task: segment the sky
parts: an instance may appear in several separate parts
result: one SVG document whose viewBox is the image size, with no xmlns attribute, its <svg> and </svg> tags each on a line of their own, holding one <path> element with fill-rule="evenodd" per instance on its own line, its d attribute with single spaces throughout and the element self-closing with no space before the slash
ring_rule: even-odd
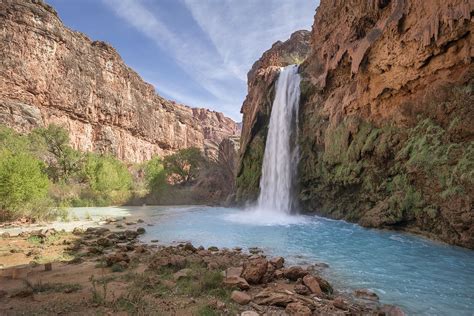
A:
<svg viewBox="0 0 474 316">
<path fill-rule="evenodd" d="M 278 40 L 286 40 L 295 30 L 310 29 L 319 0 L 45 0 L 56 9 L 63 23 L 71 29 L 85 33 L 92 40 L 100 40 L 110 43 L 119 53 L 127 65 L 139 73 L 142 78 L 153 85 L 159 94 L 166 98 L 194 107 L 203 107 L 222 112 L 237 121 L 241 121 L 240 109 L 247 92 L 246 75 L 255 61 Z"/>
</svg>

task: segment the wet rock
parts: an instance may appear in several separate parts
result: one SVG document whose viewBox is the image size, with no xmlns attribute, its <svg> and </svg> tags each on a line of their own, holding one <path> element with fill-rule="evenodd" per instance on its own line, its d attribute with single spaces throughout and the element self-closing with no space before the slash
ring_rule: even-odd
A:
<svg viewBox="0 0 474 316">
<path fill-rule="evenodd" d="M 215 246 L 212 246 L 208 247 L 208 250 L 212 252 L 216 252 L 219 251 L 219 248 Z"/>
<path fill-rule="evenodd" d="M 268 261 L 266 259 L 262 258 L 257 258 L 259 259 L 255 259 L 247 261 L 244 265 L 243 271 L 241 276 L 251 284 L 259 284 L 261 281 L 267 270 Z"/>
<path fill-rule="evenodd" d="M 143 219 L 139 219 L 138 218 L 137 223 L 144 223 L 144 220 Z"/>
<path fill-rule="evenodd" d="M 186 243 L 183 248 L 183 249 L 187 251 L 195 252 L 198 250 L 190 243 Z"/>
<path fill-rule="evenodd" d="M 225 286 L 232 287 L 237 287 L 242 290 L 246 290 L 250 288 L 249 284 L 248 283 L 244 278 L 236 276 L 229 276 L 231 277 L 226 277 L 223 282 Z"/>
<path fill-rule="evenodd" d="M 302 278 L 309 273 L 309 272 L 305 270 L 304 271 L 302 267 L 298 266 L 293 266 L 283 270 L 283 273 L 284 277 L 290 280 L 295 281 L 299 279 L 300 278 Z"/>
<path fill-rule="evenodd" d="M 241 305 L 245 305 L 249 303 L 251 300 L 251 298 L 247 293 L 239 291 L 233 291 L 231 294 L 231 299 L 235 302 Z"/>
<path fill-rule="evenodd" d="M 294 286 L 294 291 L 298 294 L 303 295 L 307 295 L 311 293 L 310 289 L 306 286 L 301 284 L 298 284 Z"/>
<path fill-rule="evenodd" d="M 138 232 L 138 228 L 137 231 L 129 230 L 125 230 L 127 231 L 122 232 L 121 236 L 125 236 L 125 239 L 132 240 L 137 238 L 140 233 Z"/>
<path fill-rule="evenodd" d="M 154 239 L 156 240 L 151 240 L 151 243 L 157 243 L 160 241 L 158 240 Z"/>
<path fill-rule="evenodd" d="M 249 250 L 250 253 L 253 254 L 258 254 L 263 253 L 263 250 L 257 247 L 250 247 Z"/>
<path fill-rule="evenodd" d="M 311 309 L 302 303 L 300 302 L 294 302 L 288 304 L 285 309 L 286 313 L 291 316 L 311 316 L 312 314 Z"/>
<path fill-rule="evenodd" d="M 145 228 L 141 227 L 140 226 L 137 230 L 137 233 L 140 234 L 145 234 L 146 232 Z"/>
<path fill-rule="evenodd" d="M 358 289 L 354 291 L 354 295 L 358 298 L 359 298 L 372 301 L 378 301 L 379 299 L 378 295 L 374 292 L 370 290 L 366 289 Z"/>
<path fill-rule="evenodd" d="M 319 276 L 315 275 L 312 276 L 315 277 L 318 282 L 319 285 L 322 291 L 327 294 L 332 294 L 334 291 L 332 287 L 329 282 Z"/>
<path fill-rule="evenodd" d="M 271 259 L 270 260 L 269 262 L 277 269 L 281 269 L 283 267 L 284 263 L 284 258 L 282 257 L 275 257 Z"/>
<path fill-rule="evenodd" d="M 405 316 L 406 314 L 399 307 L 391 305 L 384 305 L 380 308 L 380 312 L 385 313 L 385 316 Z"/>
<path fill-rule="evenodd" d="M 322 291 L 319 284 L 318 280 L 314 276 L 307 274 L 309 275 L 304 276 L 303 278 L 303 282 L 306 286 L 311 292 L 312 293 L 317 295 L 320 296 L 322 295 Z"/>
<path fill-rule="evenodd" d="M 348 305 L 342 297 L 336 297 L 332 302 L 333 306 L 337 308 L 342 310 L 346 310 L 348 309 Z"/>
</svg>

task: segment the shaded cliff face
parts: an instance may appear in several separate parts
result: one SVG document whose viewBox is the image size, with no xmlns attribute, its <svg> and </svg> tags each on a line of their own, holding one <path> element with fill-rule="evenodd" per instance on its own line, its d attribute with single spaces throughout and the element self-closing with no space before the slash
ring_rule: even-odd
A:
<svg viewBox="0 0 474 316">
<path fill-rule="evenodd" d="M 230 119 L 219 113 L 205 109 L 193 109 L 165 99 L 157 95 L 153 87 L 142 80 L 132 69 L 128 68 L 115 50 L 105 43 L 88 39 L 84 34 L 66 29 L 53 9 L 39 0 L 5 0 L 0 3 L 0 41 L 2 48 L 0 52 L 0 122 L 21 131 L 27 132 L 34 127 L 53 123 L 61 125 L 70 131 L 72 145 L 77 149 L 88 151 L 109 152 L 126 161 L 139 162 L 150 159 L 153 154 L 165 155 L 180 149 L 193 146 L 212 152 L 224 138 L 238 133 L 238 126 Z"/>
<path fill-rule="evenodd" d="M 323 0 L 317 10 L 311 36 L 311 53 L 301 66 L 300 144 L 301 148 L 299 197 L 304 210 L 334 218 L 350 220 L 371 227 L 381 227 L 407 230 L 466 247 L 474 248 L 474 123 L 474 68 L 472 64 L 474 23 L 472 19 L 474 8 L 474 2 L 459 0 L 437 1 L 328 1 Z M 243 135 L 247 134 L 244 111 Z M 248 94 L 262 94 L 266 92 L 250 92 Z"/>
</svg>

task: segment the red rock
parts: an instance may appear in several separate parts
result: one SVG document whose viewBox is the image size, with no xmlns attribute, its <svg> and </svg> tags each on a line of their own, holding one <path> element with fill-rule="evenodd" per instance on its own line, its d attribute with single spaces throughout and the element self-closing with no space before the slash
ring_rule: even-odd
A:
<svg viewBox="0 0 474 316">
<path fill-rule="evenodd" d="M 224 138 L 239 134 L 240 128 L 235 122 L 221 113 L 200 108 L 192 108 L 165 99 L 156 93 L 155 88 L 127 66 L 115 49 L 105 42 L 91 40 L 83 34 L 66 28 L 52 7 L 40 1 L 11 0 L 0 2 L 3 29 L 9 31 L 0 33 L 0 42 L 5 43 L 0 72 L 4 74 L 8 73 L 11 80 L 1 80 L 0 85 L 0 122 L 25 133 L 34 127 L 54 123 L 69 129 L 72 147 L 85 151 L 108 152 L 125 161 L 138 162 L 148 160 L 154 155 L 163 156 L 191 146 L 216 153 L 214 144 L 219 144 Z M 39 23 L 32 16 L 41 17 Z M 23 67 L 16 67 L 20 61 Z"/>
<path fill-rule="evenodd" d="M 225 285 L 231 287 L 237 287 L 242 290 L 246 290 L 250 288 L 249 284 L 248 283 L 244 278 L 236 276 L 229 276 L 231 277 L 226 277 L 223 282 L 224 284 Z"/>
<path fill-rule="evenodd" d="M 284 258 L 282 257 L 275 257 L 271 259 L 270 260 L 269 262 L 277 269 L 281 269 L 283 267 L 284 263 Z"/>
<path fill-rule="evenodd" d="M 312 314 L 311 309 L 300 302 L 294 302 L 288 304 L 285 309 L 286 313 L 291 316 L 311 316 Z"/>
<path fill-rule="evenodd" d="M 251 284 L 259 284 L 264 276 L 267 270 L 268 261 L 266 259 L 262 258 L 258 258 L 251 260 L 247 261 L 244 265 L 243 271 L 241 275 L 245 280 Z"/>
<path fill-rule="evenodd" d="M 233 291 L 231 294 L 231 299 L 237 303 L 241 305 L 245 305 L 249 303 L 251 300 L 251 298 L 247 293 L 239 291 Z"/>
<path fill-rule="evenodd" d="M 302 267 L 298 266 L 291 266 L 293 267 L 288 267 L 290 268 L 283 269 L 283 273 L 284 277 L 294 281 L 299 280 L 297 279 L 302 278 L 309 273 L 309 272 L 303 269 Z"/>
<path fill-rule="evenodd" d="M 319 284 L 318 280 L 313 276 L 308 274 L 309 275 L 304 276 L 303 279 L 303 283 L 308 287 L 311 292 L 319 296 L 323 295 L 322 294 L 322 291 Z"/>
</svg>

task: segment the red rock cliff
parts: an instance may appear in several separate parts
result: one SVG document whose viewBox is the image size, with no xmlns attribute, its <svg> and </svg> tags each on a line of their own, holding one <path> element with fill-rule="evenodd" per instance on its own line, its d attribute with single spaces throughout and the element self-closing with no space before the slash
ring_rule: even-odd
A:
<svg viewBox="0 0 474 316">
<path fill-rule="evenodd" d="M 303 210 L 334 218 L 357 222 L 366 226 L 408 230 L 458 245 L 474 248 L 474 76 L 473 58 L 474 0 L 371 0 L 322 0 L 316 14 L 311 36 L 311 47 L 309 55 L 301 65 L 300 144 L 301 149 L 299 198 Z M 253 199 L 258 191 L 258 178 L 249 177 L 259 171 L 264 145 L 265 123 L 257 118 L 270 114 L 272 82 L 265 86 L 256 86 L 249 81 L 249 94 L 247 100 L 260 96 L 271 97 L 264 108 L 257 101 L 243 106 L 244 119 L 241 162 L 237 186 L 240 200 Z M 261 63 L 256 73 L 263 73 L 271 69 L 273 63 Z"/>
<path fill-rule="evenodd" d="M 206 150 L 214 148 L 225 137 L 238 134 L 238 127 L 235 122 L 219 113 L 205 109 L 194 109 L 165 99 L 159 96 L 151 85 L 143 81 L 136 72 L 126 66 L 116 51 L 104 42 L 92 41 L 82 33 L 71 31 L 63 25 L 53 8 L 38 0 L 1 0 L 0 5 L 0 123 L 6 124 L 20 131 L 28 131 L 34 127 L 54 123 L 64 126 L 69 130 L 72 144 L 77 149 L 89 151 L 109 152 L 126 161 L 137 162 L 148 160 L 153 154 L 166 155 L 182 148 L 194 146 Z"/>
</svg>

